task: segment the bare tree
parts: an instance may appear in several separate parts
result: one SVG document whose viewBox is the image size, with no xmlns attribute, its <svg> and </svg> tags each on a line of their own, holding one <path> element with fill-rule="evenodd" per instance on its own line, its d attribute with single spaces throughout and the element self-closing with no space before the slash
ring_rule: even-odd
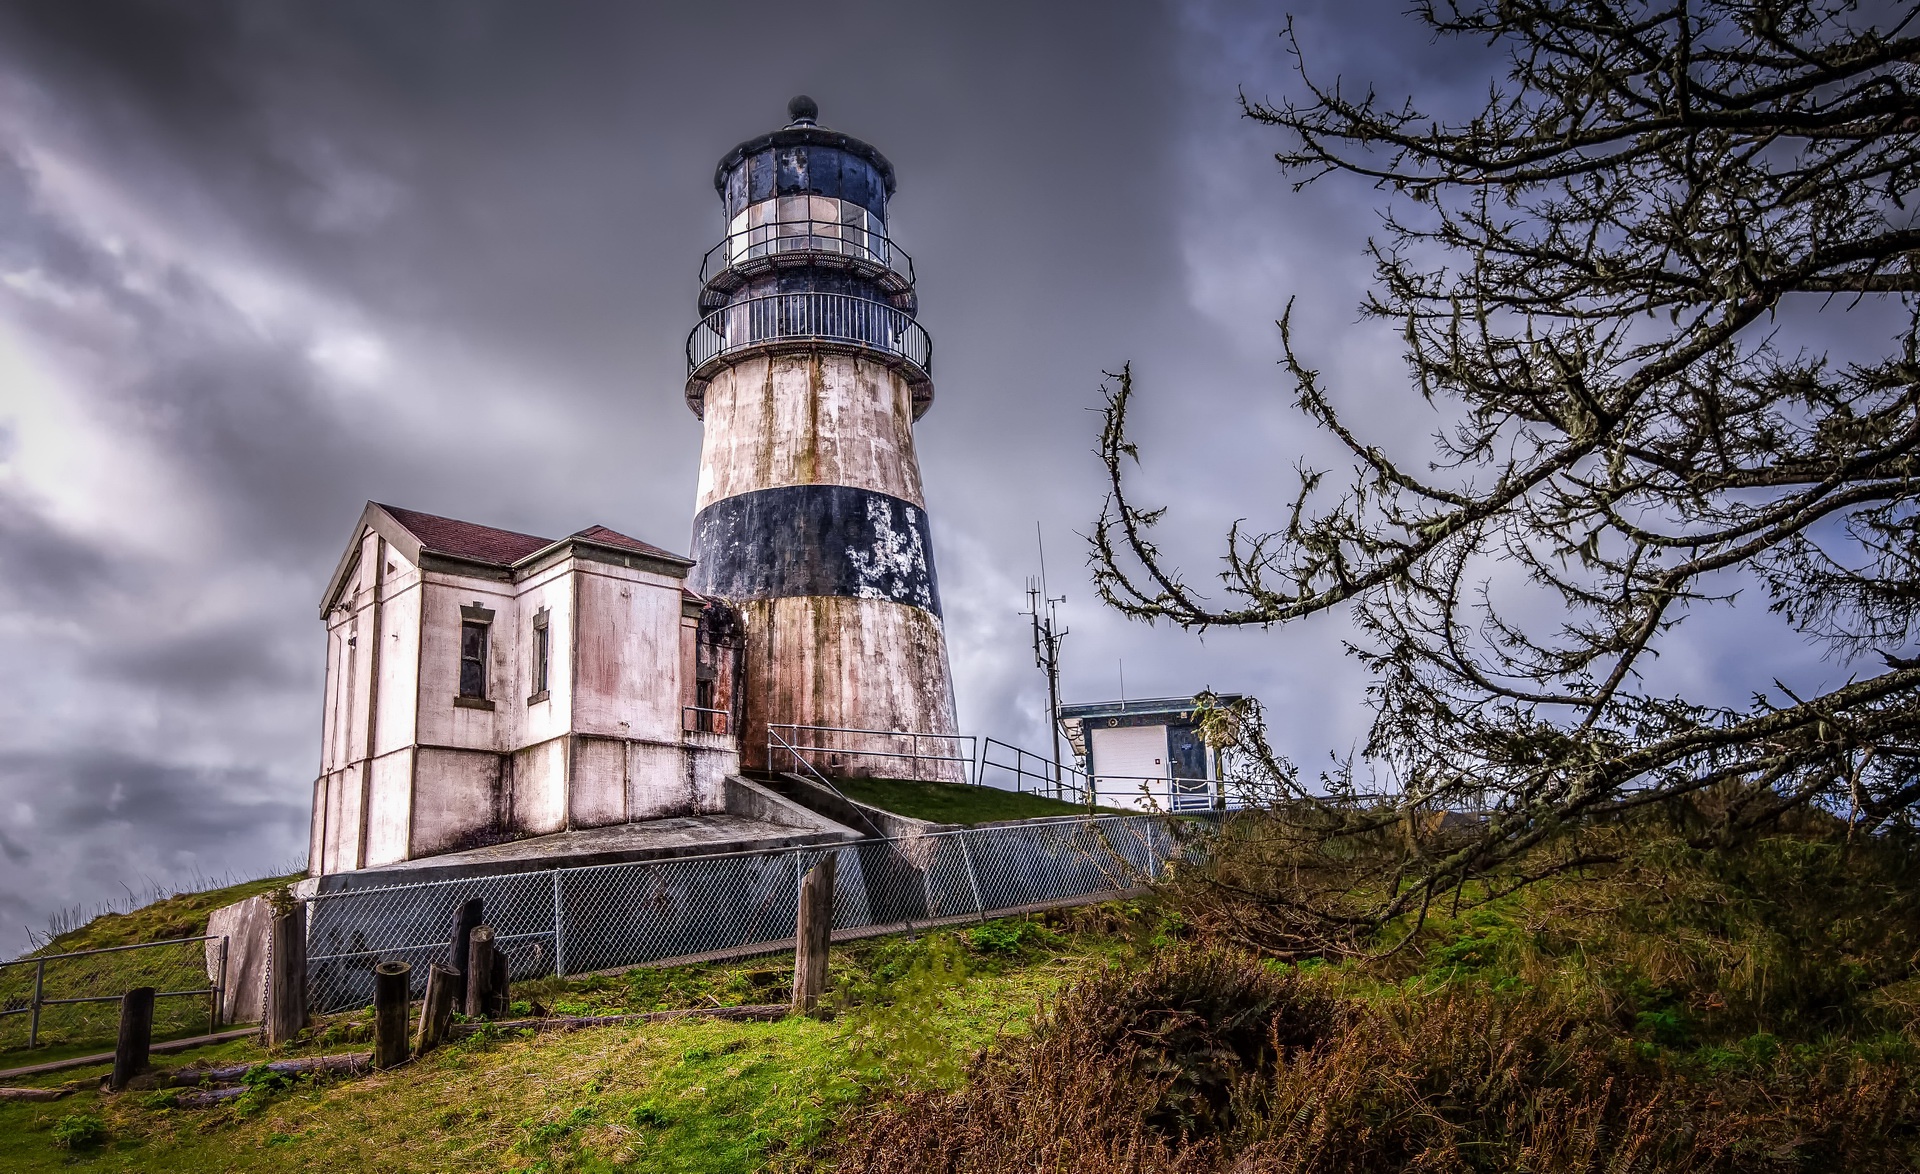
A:
<svg viewBox="0 0 1920 1174">
<path fill-rule="evenodd" d="M 1823 805 L 1865 831 L 1913 823 L 1920 798 L 1920 544 L 1914 506 L 1920 487 L 1920 228 L 1909 205 L 1920 177 L 1920 46 L 1913 3 L 1869 13 L 1841 0 L 1506 0 L 1463 6 L 1424 1 L 1415 13 L 1438 33 L 1502 45 L 1511 68 L 1472 118 L 1453 122 L 1301 73 L 1301 101 L 1243 106 L 1287 138 L 1277 158 L 1299 187 L 1335 173 L 1374 181 L 1385 208 L 1366 314 L 1404 329 L 1412 388 L 1449 420 L 1422 468 L 1393 459 L 1341 416 L 1332 393 L 1280 323 L 1300 409 L 1353 455 L 1350 479 L 1303 468 L 1298 494 L 1278 529 L 1227 536 L 1220 603 L 1191 586 L 1152 541 L 1163 514 L 1128 496 L 1130 370 L 1111 378 L 1102 444 L 1112 491 L 1092 538 L 1095 575 L 1106 602 L 1132 616 L 1195 628 L 1265 626 L 1349 607 L 1361 633 L 1354 650 L 1374 674 L 1375 719 L 1365 758 L 1394 782 L 1396 800 L 1315 824 L 1321 835 L 1371 835 L 1391 821 L 1488 796 L 1492 811 L 1477 831 L 1416 848 L 1370 919 L 1424 907 L 1436 892 L 1504 869 L 1563 830 L 1712 790 L 1721 835 L 1764 824 L 1797 807 Z M 1821 644 L 1849 675 L 1843 684 L 1804 697 L 1765 673 L 1740 705 L 1655 687 L 1649 669 L 1686 618 L 1742 592 L 1779 614 L 1783 638 Z M 1294 801 L 1333 810 L 1268 748 L 1257 719 L 1221 714 L 1222 726 Z M 1836 320 L 1874 323 L 1885 342 L 1846 358 L 1827 339 Z"/>
</svg>

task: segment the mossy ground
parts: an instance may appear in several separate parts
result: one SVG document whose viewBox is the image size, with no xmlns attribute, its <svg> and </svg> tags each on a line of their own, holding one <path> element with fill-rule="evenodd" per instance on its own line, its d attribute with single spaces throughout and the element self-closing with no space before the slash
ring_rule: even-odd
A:
<svg viewBox="0 0 1920 1174">
<path fill-rule="evenodd" d="M 9 1170 L 490 1170 L 540 1172 L 623 1170 L 738 1171 L 801 1168 L 840 1118 L 864 1101 L 899 1090 L 951 1088 L 975 1054 L 1001 1036 L 1020 1033 L 1045 999 L 1092 964 L 1134 952 L 1142 914 L 1131 908 L 1083 911 L 1052 920 L 1007 920 L 959 930 L 869 941 L 834 950 L 829 1020 L 793 1018 L 771 1023 L 685 1022 L 476 1037 L 395 1072 L 333 1083 L 298 1082 L 208 1110 L 168 1107 L 166 1093 L 135 1089 L 113 1097 L 95 1091 L 103 1069 L 61 1073 L 35 1082 L 84 1089 L 56 1103 L 0 1104 L 0 1167 Z M 519 985 L 514 999 L 560 1013 L 595 1014 L 679 1006 L 780 1001 L 790 981 L 790 966 L 774 958 Z M 293 1055 L 363 1050 L 369 1031 L 363 1014 L 321 1023 Z M 170 1069 L 192 1061 L 262 1059 L 267 1054 L 251 1043 L 223 1045 L 161 1060 Z M 88 1119 L 97 1118 L 104 1133 L 90 1149 L 62 1149 L 55 1132 Z"/>
</svg>

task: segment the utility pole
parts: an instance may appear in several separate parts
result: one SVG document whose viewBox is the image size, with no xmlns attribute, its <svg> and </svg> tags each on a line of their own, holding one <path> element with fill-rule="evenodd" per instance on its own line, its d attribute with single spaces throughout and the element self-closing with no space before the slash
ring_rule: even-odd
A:
<svg viewBox="0 0 1920 1174">
<path fill-rule="evenodd" d="M 1049 725 L 1052 739 L 1053 789 L 1055 798 L 1061 798 L 1063 790 L 1059 717 L 1059 648 L 1068 632 L 1058 626 L 1057 605 L 1065 602 L 1065 596 L 1051 597 L 1047 592 L 1043 541 L 1036 521 L 1036 538 L 1040 556 L 1040 576 L 1028 579 L 1028 614 L 1032 620 L 1035 663 L 1047 676 L 1049 702 Z"/>
</svg>

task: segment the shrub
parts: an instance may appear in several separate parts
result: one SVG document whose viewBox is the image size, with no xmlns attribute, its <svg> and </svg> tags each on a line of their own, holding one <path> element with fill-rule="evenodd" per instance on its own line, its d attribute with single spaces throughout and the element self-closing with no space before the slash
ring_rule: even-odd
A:
<svg viewBox="0 0 1920 1174">
<path fill-rule="evenodd" d="M 1437 994 L 1385 987 L 1368 1000 L 1332 998 L 1331 980 L 1218 952 L 1169 952 L 1136 975 L 1107 970 L 1070 991 L 1034 1031 L 976 1062 L 968 1086 L 956 1093 L 907 1096 L 869 1111 L 840 1146 L 837 1169 L 863 1174 L 958 1173 L 1068 1169 L 1094 1174 L 1355 1174 L 1383 1171 L 1627 1170 L 1756 1172 L 1846 1168 L 1853 1174 L 1913 1169 L 1920 1154 L 1920 1066 L 1903 1054 L 1868 1055 L 1842 1042 L 1784 1048 L 1770 1036 L 1755 1036 L 1683 1066 L 1589 1006 L 1546 991 L 1501 992 L 1485 984 L 1449 984 Z"/>
<path fill-rule="evenodd" d="M 52 1130 L 52 1142 L 56 1147 L 74 1151 L 80 1151 L 96 1148 L 108 1138 L 107 1124 L 99 1117 L 89 1113 L 74 1113 L 65 1116 L 55 1124 Z"/>
</svg>

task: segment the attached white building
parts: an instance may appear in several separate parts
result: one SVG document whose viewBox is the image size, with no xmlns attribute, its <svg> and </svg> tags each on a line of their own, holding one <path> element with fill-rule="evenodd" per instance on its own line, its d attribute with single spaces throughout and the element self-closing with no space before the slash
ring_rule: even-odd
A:
<svg viewBox="0 0 1920 1174">
<path fill-rule="evenodd" d="M 322 764 L 314 789 L 310 861 L 315 876 L 355 870 L 538 835 L 724 810 L 724 778 L 739 769 L 734 681 L 739 670 L 738 637 L 731 611 L 684 588 L 691 560 L 597 525 L 556 541 L 369 502 L 322 600 L 328 642 Z"/>
</svg>

